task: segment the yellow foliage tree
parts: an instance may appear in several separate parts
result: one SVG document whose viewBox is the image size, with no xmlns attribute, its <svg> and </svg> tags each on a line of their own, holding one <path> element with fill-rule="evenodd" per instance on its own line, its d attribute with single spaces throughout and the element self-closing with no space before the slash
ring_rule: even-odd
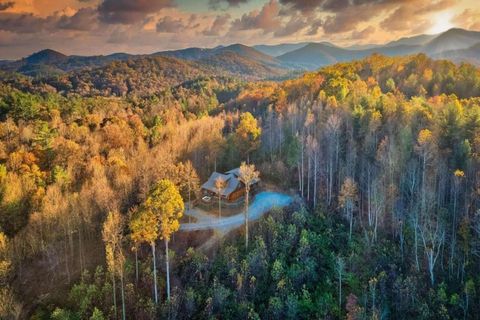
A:
<svg viewBox="0 0 480 320">
<path fill-rule="evenodd" d="M 125 320 L 126 317 L 124 287 L 124 272 L 125 258 L 122 247 L 123 233 L 123 218 L 118 211 L 108 212 L 107 218 L 103 224 L 102 237 L 105 243 L 106 257 L 108 269 L 112 275 L 113 295 L 115 314 L 117 309 L 116 304 L 116 289 L 115 276 L 117 273 L 120 277 L 121 285 L 122 313 L 122 319 Z"/>
<path fill-rule="evenodd" d="M 248 213 L 249 205 L 249 195 L 252 184 L 257 180 L 259 176 L 259 172 L 256 170 L 254 165 L 249 165 L 242 161 L 239 171 L 239 178 L 243 183 L 245 187 L 245 193 L 246 191 L 245 200 L 245 241 L 247 249 L 248 247 L 248 241 L 249 237 L 248 232 L 248 221 L 249 211 Z"/>
<path fill-rule="evenodd" d="M 240 118 L 240 122 L 237 128 L 236 133 L 236 141 L 241 153 L 242 154 L 246 154 L 248 160 L 250 153 L 258 148 L 260 144 L 261 129 L 258 125 L 257 121 L 250 112 L 246 112 L 241 114 Z"/>
<path fill-rule="evenodd" d="M 147 243 L 151 246 L 152 252 L 153 264 L 154 286 L 154 297 L 155 303 L 158 303 L 157 275 L 156 270 L 156 264 L 155 243 L 159 236 L 158 226 L 157 219 L 154 213 L 150 210 L 146 210 L 142 206 L 142 208 L 134 213 L 130 221 L 129 226 L 131 232 L 130 237 L 134 244 L 137 246 L 142 243 Z"/>
<path fill-rule="evenodd" d="M 168 245 L 172 234 L 178 230 L 180 226 L 179 219 L 182 217 L 184 209 L 184 202 L 176 186 L 170 180 L 162 179 L 155 186 L 151 191 L 144 204 L 145 210 L 152 212 L 156 218 L 158 226 L 160 240 L 164 240 L 165 246 L 167 281 L 167 297 L 170 301 L 170 286 L 169 263 Z"/>
<path fill-rule="evenodd" d="M 349 241 L 351 240 L 353 224 L 353 212 L 355 208 L 356 203 L 358 200 L 358 190 L 357 186 L 355 182 L 351 177 L 347 177 L 341 187 L 339 198 L 339 203 L 340 207 L 344 209 L 348 220 L 349 220 Z"/>
</svg>

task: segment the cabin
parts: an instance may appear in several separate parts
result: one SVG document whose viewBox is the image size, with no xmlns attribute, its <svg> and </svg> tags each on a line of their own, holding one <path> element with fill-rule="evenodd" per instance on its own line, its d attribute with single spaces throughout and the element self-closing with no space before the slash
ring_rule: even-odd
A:
<svg viewBox="0 0 480 320">
<path fill-rule="evenodd" d="M 239 167 L 231 170 L 224 173 L 213 172 L 207 181 L 201 186 L 201 190 L 203 198 L 207 199 L 218 196 L 218 191 L 215 185 L 215 181 L 219 178 L 222 178 L 226 182 L 226 186 L 221 192 L 220 196 L 222 200 L 229 202 L 234 202 L 245 195 L 245 187 L 243 183 L 239 179 Z M 260 179 L 258 179 L 252 183 L 252 190 L 259 184 Z"/>
</svg>

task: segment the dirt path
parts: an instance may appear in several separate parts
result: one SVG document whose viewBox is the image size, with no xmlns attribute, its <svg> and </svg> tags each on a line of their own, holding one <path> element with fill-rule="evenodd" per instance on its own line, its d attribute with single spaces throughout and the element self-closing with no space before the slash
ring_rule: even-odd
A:
<svg viewBox="0 0 480 320">
<path fill-rule="evenodd" d="M 212 229 L 222 234 L 225 234 L 234 229 L 239 227 L 244 224 L 244 213 L 242 209 L 239 209 L 239 213 L 232 216 L 221 218 L 216 217 L 203 210 L 196 208 L 191 209 L 184 213 L 197 219 L 195 223 L 187 223 L 181 225 L 180 230 L 184 231 L 205 230 Z M 283 207 L 287 206 L 293 202 L 293 198 L 290 196 L 282 193 L 265 191 L 260 193 L 255 196 L 254 200 L 249 207 L 249 221 L 258 220 L 261 216 L 275 207 Z"/>
</svg>

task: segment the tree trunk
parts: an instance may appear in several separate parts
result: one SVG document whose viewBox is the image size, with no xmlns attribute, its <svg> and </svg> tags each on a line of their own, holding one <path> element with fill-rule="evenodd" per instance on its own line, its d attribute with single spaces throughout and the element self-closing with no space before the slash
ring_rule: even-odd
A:
<svg viewBox="0 0 480 320">
<path fill-rule="evenodd" d="M 156 304 L 158 304 L 158 298 L 157 279 L 156 261 L 155 246 L 155 242 L 152 242 L 151 246 L 152 250 L 153 265 L 154 283 L 154 299 Z"/>
<path fill-rule="evenodd" d="M 190 178 L 189 176 L 188 185 L 188 210 L 191 210 L 191 189 L 190 182 Z M 189 215 L 188 214 L 189 218 L 189 223 L 191 223 L 191 216 Z"/>
<path fill-rule="evenodd" d="M 115 320 L 117 317 L 117 309 L 116 292 L 116 284 L 114 272 L 112 272 L 112 278 L 113 296 L 114 308 Z"/>
<path fill-rule="evenodd" d="M 311 171 L 311 155 L 309 154 L 308 153 L 307 171 L 307 201 L 310 205 L 310 183 L 311 177 L 310 179 Z"/>
<path fill-rule="evenodd" d="M 138 284 L 139 275 L 138 268 L 138 249 L 136 246 L 135 251 L 135 270 L 136 280 L 136 284 Z"/>
<path fill-rule="evenodd" d="M 353 225 L 353 215 L 351 211 L 351 209 L 349 209 L 350 213 L 349 211 L 349 242 L 351 241 Z"/>
<path fill-rule="evenodd" d="M 165 239 L 165 246 L 166 264 L 166 271 L 167 289 L 167 301 L 170 302 L 170 281 L 169 262 L 169 256 L 168 241 L 169 240 Z"/>
<path fill-rule="evenodd" d="M 303 137 L 302 135 L 301 150 L 301 196 L 303 199 L 304 195 L 304 146 Z"/>
<path fill-rule="evenodd" d="M 245 202 L 245 242 L 247 250 L 248 248 L 248 238 L 249 240 L 248 228 L 249 218 L 248 220 L 249 211 L 248 213 L 249 207 L 248 209 L 249 203 L 249 190 L 247 187 L 246 191 Z"/>
<path fill-rule="evenodd" d="M 342 273 L 340 270 L 339 275 L 339 307 L 341 310 L 342 298 Z"/>
<path fill-rule="evenodd" d="M 122 274 L 120 278 L 121 282 L 121 290 L 122 308 L 122 320 L 126 320 L 126 316 L 125 299 L 124 288 L 123 271 Z"/>
<path fill-rule="evenodd" d="M 64 243 L 65 265 L 66 271 L 68 283 L 70 283 L 71 279 L 70 278 L 70 270 L 68 260 L 69 262 L 68 251 L 68 246 L 66 240 Z M 68 229 L 66 228 L 64 228 L 65 234 L 65 238 L 69 237 L 68 236 Z"/>
<path fill-rule="evenodd" d="M 314 177 L 313 194 L 313 202 L 314 210 L 316 206 L 317 190 L 317 153 L 315 150 L 314 157 Z"/>
<path fill-rule="evenodd" d="M 418 213 L 415 209 L 414 226 L 414 249 L 416 266 L 417 272 L 420 270 L 419 260 L 418 253 Z"/>
<path fill-rule="evenodd" d="M 221 198 L 220 191 L 218 195 L 219 209 L 219 220 L 221 217 Z"/>
</svg>

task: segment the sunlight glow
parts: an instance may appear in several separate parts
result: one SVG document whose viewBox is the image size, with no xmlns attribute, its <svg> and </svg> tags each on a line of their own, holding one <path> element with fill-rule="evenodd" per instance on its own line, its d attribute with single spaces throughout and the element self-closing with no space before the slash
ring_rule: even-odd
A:
<svg viewBox="0 0 480 320">
<path fill-rule="evenodd" d="M 434 23 L 430 29 L 429 28 L 429 33 L 435 34 L 443 32 L 454 27 L 455 27 L 451 22 L 452 17 L 453 19 L 453 13 L 451 12 L 443 12 L 433 17 L 434 21 Z"/>
</svg>

